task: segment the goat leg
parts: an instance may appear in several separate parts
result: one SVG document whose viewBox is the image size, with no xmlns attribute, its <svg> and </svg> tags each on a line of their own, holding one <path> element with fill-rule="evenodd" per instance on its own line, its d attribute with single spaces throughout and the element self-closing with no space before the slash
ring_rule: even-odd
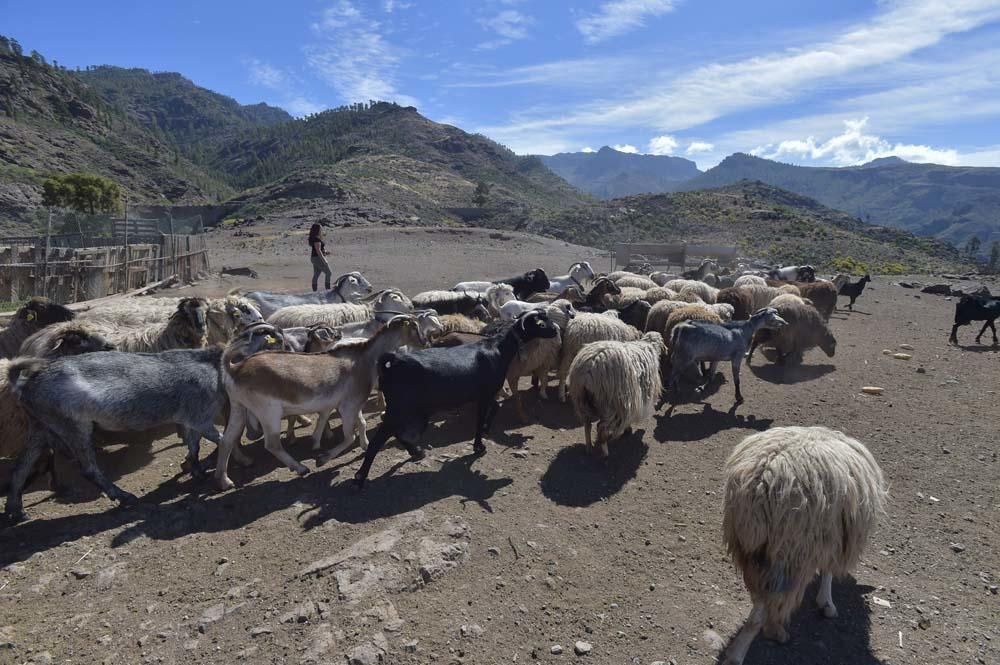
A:
<svg viewBox="0 0 1000 665">
<path fill-rule="evenodd" d="M 735 396 L 736 404 L 743 403 L 744 399 L 741 392 L 740 377 L 741 362 L 739 357 L 738 357 L 732 361 L 732 370 L 735 389 Z"/>
<path fill-rule="evenodd" d="M 192 428 L 181 426 L 182 438 L 187 447 L 188 451 L 186 461 L 190 468 L 191 473 L 193 477 L 200 480 L 204 478 L 206 474 L 199 460 L 201 434 Z"/>
<path fill-rule="evenodd" d="M 88 440 L 84 445 L 77 448 L 82 475 L 103 491 L 108 498 L 126 504 L 138 501 L 136 496 L 122 489 L 107 479 L 97 464 L 96 457 L 92 444 Z"/>
<path fill-rule="evenodd" d="M 952 344 L 958 345 L 957 335 L 957 331 L 960 326 L 960 323 L 954 323 L 951 334 L 948 341 Z"/>
<path fill-rule="evenodd" d="M 766 612 L 763 602 L 755 601 L 749 616 L 737 635 L 733 639 L 725 653 L 720 665 L 741 665 L 751 644 L 763 626 Z"/>
<path fill-rule="evenodd" d="M 354 480 L 358 490 L 363 489 L 375 457 L 391 435 L 393 423 L 391 419 L 385 418 L 372 438 L 369 442 L 362 465 L 355 475 Z"/>
<path fill-rule="evenodd" d="M 6 508 L 6 515 L 11 522 L 15 523 L 27 520 L 27 515 L 24 510 L 22 500 L 23 490 L 29 478 L 40 455 L 46 447 L 45 436 L 35 425 L 29 425 L 27 441 L 19 456 L 13 472 L 8 493 Z"/>
<path fill-rule="evenodd" d="M 988 323 L 991 330 L 992 335 L 993 339 L 993 346 L 998 346 L 998 342 L 997 335 L 994 323 L 994 320 L 991 319 Z"/>
</svg>

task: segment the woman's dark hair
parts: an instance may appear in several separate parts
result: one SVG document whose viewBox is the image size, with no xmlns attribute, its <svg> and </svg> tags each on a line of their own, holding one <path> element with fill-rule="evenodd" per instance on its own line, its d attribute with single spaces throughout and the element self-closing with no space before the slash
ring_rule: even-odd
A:
<svg viewBox="0 0 1000 665">
<path fill-rule="evenodd" d="M 318 223 L 314 223 L 311 227 L 309 233 L 310 237 L 317 237 L 321 234 L 322 226 Z"/>
</svg>

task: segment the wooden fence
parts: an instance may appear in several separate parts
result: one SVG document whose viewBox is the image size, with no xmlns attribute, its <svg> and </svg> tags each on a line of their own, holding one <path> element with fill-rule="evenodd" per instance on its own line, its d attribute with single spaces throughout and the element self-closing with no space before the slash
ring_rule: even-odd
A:
<svg viewBox="0 0 1000 665">
<path fill-rule="evenodd" d="M 159 243 L 152 243 L 91 247 L 51 247 L 46 254 L 44 238 L 24 239 L 0 239 L 0 301 L 16 303 L 35 295 L 42 295 L 61 303 L 77 302 L 134 290 L 176 274 L 183 283 L 210 269 L 205 235 L 161 235 Z"/>
</svg>

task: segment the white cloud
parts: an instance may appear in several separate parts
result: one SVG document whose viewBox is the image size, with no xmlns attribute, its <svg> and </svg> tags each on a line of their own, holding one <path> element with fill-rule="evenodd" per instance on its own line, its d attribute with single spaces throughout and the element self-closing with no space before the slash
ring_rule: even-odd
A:
<svg viewBox="0 0 1000 665">
<path fill-rule="evenodd" d="M 602 4 L 597 13 L 578 20 L 575 25 L 588 43 L 596 43 L 618 36 L 643 26 L 647 18 L 663 15 L 675 9 L 673 0 L 615 0 Z"/>
<path fill-rule="evenodd" d="M 301 96 L 297 96 L 285 101 L 282 105 L 292 116 L 301 117 L 317 113 L 326 109 L 325 105 L 313 102 L 306 98 Z"/>
<path fill-rule="evenodd" d="M 824 41 L 805 47 L 781 51 L 733 62 L 703 65 L 678 76 L 666 84 L 646 87 L 630 98 L 614 98 L 581 105 L 579 110 L 567 113 L 561 110 L 542 115 L 522 116 L 509 125 L 489 129 L 500 137 L 507 133 L 525 136 L 530 132 L 543 133 L 564 128 L 582 133 L 589 127 L 641 126 L 669 132 L 690 128 L 736 112 L 784 103 L 810 93 L 821 84 L 840 79 L 845 81 L 934 45 L 950 34 L 964 32 L 1000 19 L 1000 4 L 994 0 L 956 0 L 947 4 L 935 0 L 911 0 L 880 5 L 889 8 L 867 22 L 844 29 Z"/>
<path fill-rule="evenodd" d="M 276 90 L 284 88 L 287 83 L 287 77 L 284 71 L 267 63 L 257 59 L 252 59 L 247 62 L 250 80 L 254 84 Z"/>
<path fill-rule="evenodd" d="M 692 141 L 688 146 L 685 151 L 688 155 L 699 153 L 710 152 L 714 150 L 715 148 L 714 144 L 701 141 Z"/>
<path fill-rule="evenodd" d="M 584 146 L 580 151 L 584 153 L 593 153 L 597 152 L 596 150 L 589 146 Z"/>
<path fill-rule="evenodd" d="M 404 10 L 413 7 L 413 3 L 409 2 L 403 2 L 399 0 L 384 0 L 383 5 L 383 10 L 387 13 L 392 13 L 396 10 Z"/>
<path fill-rule="evenodd" d="M 503 10 L 494 16 L 478 20 L 480 25 L 496 34 L 499 38 L 478 44 L 477 49 L 491 49 L 500 47 L 528 37 L 528 28 L 535 22 L 532 18 L 514 10 Z"/>
<path fill-rule="evenodd" d="M 635 71 L 643 63 L 631 58 L 614 57 L 610 58 L 572 59 L 504 69 L 486 68 L 476 68 L 460 65 L 452 68 L 457 74 L 468 76 L 471 80 L 448 84 L 446 87 L 464 88 L 481 88 L 504 87 L 524 85 L 559 86 L 571 88 L 590 88 L 620 82 L 622 78 Z"/>
<path fill-rule="evenodd" d="M 869 118 L 860 119 L 844 121 L 844 132 L 819 142 L 813 135 L 803 139 L 790 139 L 782 141 L 775 146 L 762 146 L 755 149 L 754 153 L 770 159 L 779 159 L 791 156 L 818 162 L 826 162 L 841 166 L 862 164 L 878 158 L 896 156 L 908 161 L 952 165 L 960 164 L 959 151 L 952 149 L 939 149 L 924 145 L 893 143 L 877 135 L 865 132 Z"/>
<path fill-rule="evenodd" d="M 653 138 L 649 141 L 648 150 L 648 154 L 659 155 L 669 155 L 673 153 L 678 146 L 678 142 L 673 136 L 667 135 L 662 135 Z"/>
<path fill-rule="evenodd" d="M 351 102 L 374 100 L 395 101 L 404 105 L 417 105 L 417 100 L 397 90 L 396 76 L 401 56 L 398 49 L 387 42 L 379 30 L 381 24 L 368 18 L 348 0 L 339 0 L 324 11 L 312 28 L 322 41 L 305 48 L 307 63 L 317 75 L 332 86 L 344 101 Z"/>
<path fill-rule="evenodd" d="M 613 146 L 612 146 L 614 150 L 625 153 L 634 154 L 638 154 L 639 152 L 636 146 L 629 144 L 618 144 Z"/>
</svg>

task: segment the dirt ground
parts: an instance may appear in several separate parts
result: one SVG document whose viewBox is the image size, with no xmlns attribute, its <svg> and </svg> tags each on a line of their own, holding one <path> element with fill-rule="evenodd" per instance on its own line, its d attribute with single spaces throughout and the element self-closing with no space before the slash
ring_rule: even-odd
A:
<svg viewBox="0 0 1000 665">
<path fill-rule="evenodd" d="M 835 359 L 813 350 L 799 369 L 781 370 L 759 355 L 743 374 L 746 402 L 731 416 L 731 380 L 702 402 L 682 404 L 667 418 L 662 410 L 633 436 L 613 444 L 606 468 L 588 457 L 570 407 L 525 393 L 531 424 L 519 424 L 509 405 L 501 408 L 484 457 L 471 457 L 472 416 L 467 412 L 443 414 L 425 437 L 428 458 L 414 464 L 400 448 L 390 447 L 377 459 L 368 487 L 359 494 L 350 481 L 361 460 L 355 451 L 318 469 L 304 430 L 289 452 L 316 471 L 299 480 L 256 443 L 246 447 L 255 465 L 230 470 L 238 488 L 222 494 L 180 472 L 184 451 L 178 439 L 101 450 L 99 461 L 120 486 L 144 498 L 137 506 L 121 508 L 89 492 L 57 500 L 44 490 L 25 496 L 30 520 L 0 534 L 0 663 L 493 663 L 710 664 L 750 610 L 748 597 L 721 544 L 721 466 L 732 447 L 746 435 L 777 425 L 827 425 L 867 443 L 891 482 L 891 507 L 855 577 L 833 585 L 840 618 L 824 621 L 807 601 L 794 620 L 788 646 L 756 641 L 747 665 L 958 663 L 1000 663 L 997 424 L 998 353 L 991 347 L 973 345 L 974 331 L 962 329 L 959 348 L 946 344 L 955 302 L 901 288 L 880 277 L 869 286 L 853 313 L 837 312 L 832 322 L 839 344 Z M 558 275 L 580 258 L 608 267 L 592 250 L 526 236 L 478 231 L 352 228 L 328 237 L 334 271 L 362 270 L 377 287 L 395 285 L 412 292 L 469 279 L 505 276 L 539 265 Z M 170 293 L 218 295 L 237 285 L 302 290 L 309 276 L 305 237 L 257 227 L 258 237 L 234 237 L 231 231 L 213 234 L 213 266 L 251 266 L 260 279 L 226 278 Z M 881 353 L 905 343 L 915 347 L 908 362 Z M 882 386 L 884 397 L 860 394 L 865 385 Z"/>
</svg>

